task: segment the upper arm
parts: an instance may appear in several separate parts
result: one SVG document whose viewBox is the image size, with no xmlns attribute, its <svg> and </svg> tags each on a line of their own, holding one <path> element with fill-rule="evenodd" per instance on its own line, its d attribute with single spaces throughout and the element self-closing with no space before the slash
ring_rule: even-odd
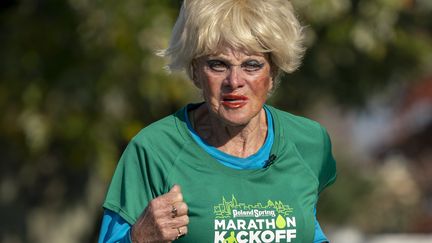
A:
<svg viewBox="0 0 432 243">
<path fill-rule="evenodd" d="M 163 173 L 158 163 L 158 159 L 155 152 L 150 149 L 149 145 L 141 141 L 132 140 L 128 145 L 121 157 L 118 164 L 111 181 L 103 207 L 112 211 L 118 214 L 130 224 L 134 224 L 136 220 L 141 214 L 150 201 L 162 193 L 163 183 Z"/>
<path fill-rule="evenodd" d="M 325 128 L 321 127 L 322 137 L 322 142 L 323 146 L 321 167 L 319 173 L 319 181 L 320 183 L 319 188 L 319 192 L 320 192 L 325 188 L 330 185 L 335 181 L 337 175 L 336 168 L 336 163 L 334 157 L 333 157 L 331 141 L 329 136 Z"/>
</svg>

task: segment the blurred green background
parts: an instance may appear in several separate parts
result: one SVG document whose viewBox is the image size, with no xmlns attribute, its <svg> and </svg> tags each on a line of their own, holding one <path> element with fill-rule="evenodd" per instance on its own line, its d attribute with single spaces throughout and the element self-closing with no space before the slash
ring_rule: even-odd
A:
<svg viewBox="0 0 432 243">
<path fill-rule="evenodd" d="M 199 91 L 181 74 L 167 74 L 163 69 L 164 61 L 154 55 L 155 50 L 165 48 L 180 5 L 179 0 L 65 0 L 1 0 L 0 8 L 0 242 L 8 243 L 31 242 L 96 242 L 105 192 L 118 159 L 127 142 L 143 127 L 175 111 L 187 103 L 200 100 Z M 346 226 L 367 235 L 387 233 L 432 234 L 432 0 L 293 0 L 305 30 L 308 50 L 301 68 L 293 74 L 286 75 L 269 103 L 286 111 L 316 119 L 327 127 L 332 138 L 339 176 L 335 185 L 321 195 L 319 218 L 324 229 L 331 235 Z"/>
</svg>

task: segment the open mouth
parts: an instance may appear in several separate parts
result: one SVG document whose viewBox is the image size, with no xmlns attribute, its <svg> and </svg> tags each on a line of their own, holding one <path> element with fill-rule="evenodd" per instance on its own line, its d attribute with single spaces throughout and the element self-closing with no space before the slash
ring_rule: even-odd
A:
<svg viewBox="0 0 432 243">
<path fill-rule="evenodd" d="M 248 99 L 247 97 L 242 95 L 226 94 L 227 95 L 223 95 L 222 98 L 225 101 L 244 101 Z"/>
<path fill-rule="evenodd" d="M 221 102 L 225 107 L 233 109 L 234 108 L 239 108 L 243 106 L 247 103 L 248 98 L 246 96 L 240 95 L 227 94 L 222 96 L 222 102 Z"/>
</svg>

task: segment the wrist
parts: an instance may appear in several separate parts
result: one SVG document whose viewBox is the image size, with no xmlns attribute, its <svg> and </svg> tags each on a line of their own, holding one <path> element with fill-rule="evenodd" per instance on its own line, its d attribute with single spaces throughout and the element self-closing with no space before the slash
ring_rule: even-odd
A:
<svg viewBox="0 0 432 243">
<path fill-rule="evenodd" d="M 133 225 L 130 230 L 129 234 L 130 242 L 133 243 L 143 243 L 140 238 L 137 234 L 135 227 L 135 225 Z"/>
</svg>

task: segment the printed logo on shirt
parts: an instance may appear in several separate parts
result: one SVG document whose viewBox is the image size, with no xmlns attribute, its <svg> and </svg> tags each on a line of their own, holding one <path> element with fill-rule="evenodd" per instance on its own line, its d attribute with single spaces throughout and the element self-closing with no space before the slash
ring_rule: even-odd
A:
<svg viewBox="0 0 432 243">
<path fill-rule="evenodd" d="M 275 201 L 269 200 L 265 203 L 260 202 L 253 204 L 240 203 L 233 194 L 231 201 L 227 201 L 223 196 L 222 202 L 214 206 L 214 231 L 215 229 L 214 240 L 215 243 L 241 243 L 282 242 L 290 242 L 296 238 L 296 218 L 292 216 L 294 209 L 280 201 Z"/>
</svg>

